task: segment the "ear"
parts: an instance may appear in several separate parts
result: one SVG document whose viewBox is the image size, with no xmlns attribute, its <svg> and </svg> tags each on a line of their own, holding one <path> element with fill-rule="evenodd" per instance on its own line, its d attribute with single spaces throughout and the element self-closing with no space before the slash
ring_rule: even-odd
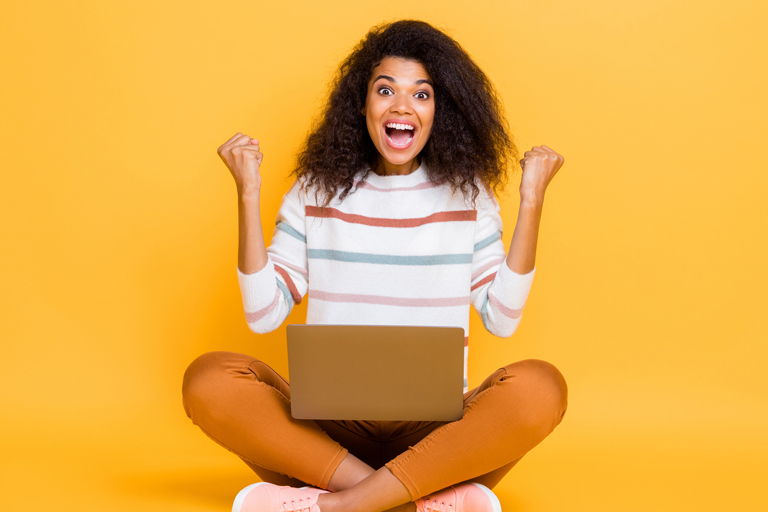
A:
<svg viewBox="0 0 768 512">
<path fill-rule="evenodd" d="M 361 110 L 361 114 L 364 116 L 366 116 L 366 110 L 364 106 Z"/>
</svg>

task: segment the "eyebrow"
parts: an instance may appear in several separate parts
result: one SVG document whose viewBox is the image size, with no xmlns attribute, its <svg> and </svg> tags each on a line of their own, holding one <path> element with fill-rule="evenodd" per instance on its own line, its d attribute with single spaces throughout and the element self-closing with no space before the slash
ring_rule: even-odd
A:
<svg viewBox="0 0 768 512">
<path fill-rule="evenodd" d="M 380 79 L 385 79 L 390 81 L 394 83 L 398 83 L 397 82 L 393 77 L 386 75 L 379 75 L 375 78 L 374 82 L 378 81 Z M 432 81 L 429 79 L 419 79 L 414 82 L 414 85 L 418 85 L 424 83 L 434 86 Z"/>
</svg>

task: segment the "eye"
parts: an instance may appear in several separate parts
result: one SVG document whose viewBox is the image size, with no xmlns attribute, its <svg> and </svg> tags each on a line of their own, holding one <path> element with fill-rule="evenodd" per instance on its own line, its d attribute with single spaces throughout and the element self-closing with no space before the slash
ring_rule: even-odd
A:
<svg viewBox="0 0 768 512">
<path fill-rule="evenodd" d="M 378 89 L 379 94 L 381 94 L 387 96 L 391 95 L 394 93 L 387 87 L 382 87 Z"/>
<path fill-rule="evenodd" d="M 422 91 L 415 94 L 416 98 L 421 100 L 425 100 L 429 98 L 429 94 L 425 92 Z"/>
</svg>

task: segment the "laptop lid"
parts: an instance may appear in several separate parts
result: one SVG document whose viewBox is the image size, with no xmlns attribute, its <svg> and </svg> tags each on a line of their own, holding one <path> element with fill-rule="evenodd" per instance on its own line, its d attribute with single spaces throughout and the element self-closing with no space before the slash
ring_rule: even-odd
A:
<svg viewBox="0 0 768 512">
<path fill-rule="evenodd" d="M 464 330 L 459 327 L 340 325 L 293 325 L 287 325 L 287 340 L 292 416 L 297 419 L 393 421 L 454 421 L 462 418 L 463 410 Z"/>
</svg>

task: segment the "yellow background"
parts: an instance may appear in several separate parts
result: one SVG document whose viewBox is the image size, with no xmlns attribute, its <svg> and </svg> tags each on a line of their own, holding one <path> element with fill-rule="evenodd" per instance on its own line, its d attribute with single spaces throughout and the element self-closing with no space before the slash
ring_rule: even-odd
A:
<svg viewBox="0 0 768 512">
<path fill-rule="evenodd" d="M 446 30 L 463 45 L 499 87 L 520 151 L 545 143 L 567 159 L 549 190 L 543 216 L 535 282 L 518 332 L 508 340 L 488 335 L 473 312 L 469 370 L 471 388 L 500 365 L 531 356 L 558 365 L 570 384 L 569 412 L 557 430 L 522 461 L 496 489 L 505 511 L 755 511 L 768 509 L 763 485 L 768 475 L 768 313 L 767 99 L 768 8 L 764 1 L 518 1 L 322 2 L 82 1 L 4 2 L 0 8 L 0 213 L 1 217 L 0 507 L 4 510 L 227 511 L 237 490 L 256 480 L 244 464 L 204 436 L 184 415 L 180 399 L 181 376 L 188 362 L 205 351 L 221 349 L 252 353 L 287 374 L 284 329 L 258 336 L 246 327 L 236 280 L 236 188 L 215 149 L 238 130 L 260 139 L 265 156 L 263 220 L 269 235 L 297 148 L 325 96 L 332 71 L 372 25 L 405 17 L 422 19 Z M 507 245 L 515 224 L 518 171 L 502 201 Z M 305 303 L 285 323 L 304 322 Z"/>
</svg>

